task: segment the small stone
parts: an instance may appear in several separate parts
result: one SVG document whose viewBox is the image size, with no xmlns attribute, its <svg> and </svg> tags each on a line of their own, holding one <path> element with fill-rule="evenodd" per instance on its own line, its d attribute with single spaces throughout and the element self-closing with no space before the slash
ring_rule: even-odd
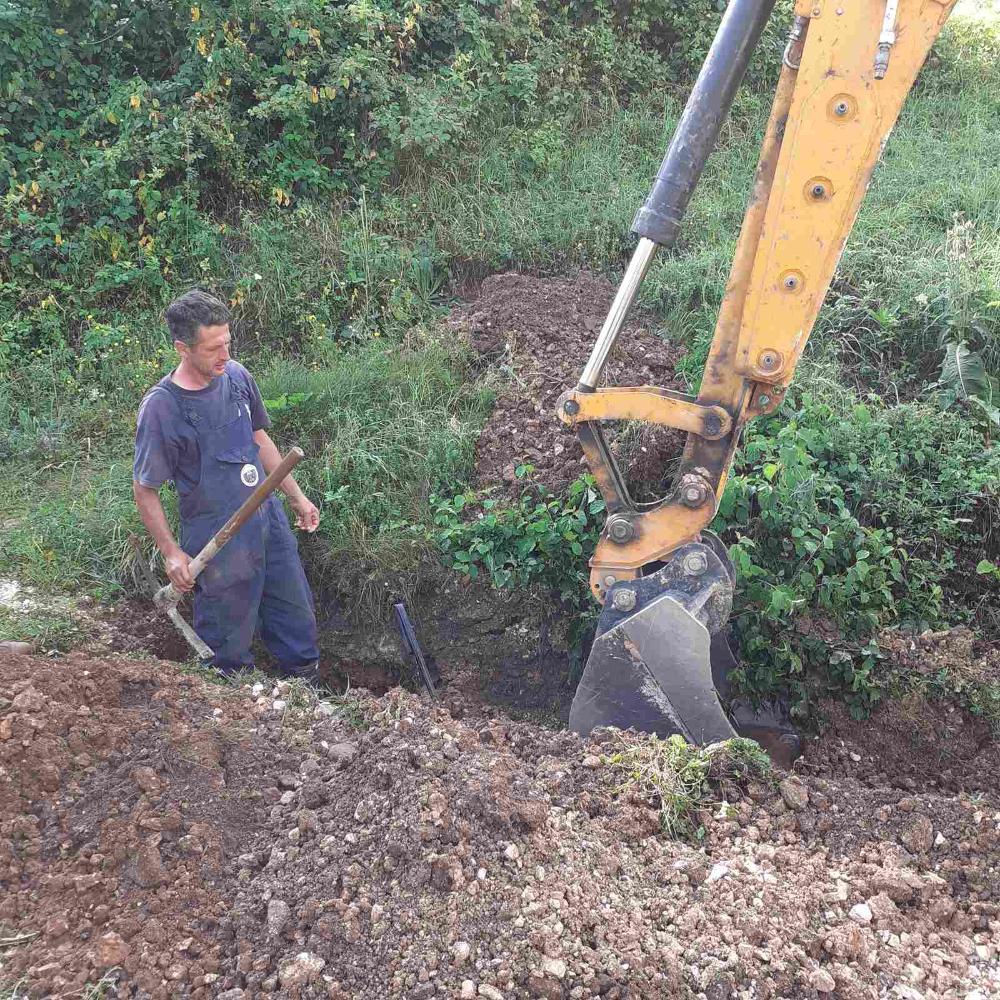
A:
<svg viewBox="0 0 1000 1000">
<path fill-rule="evenodd" d="M 287 702 L 281 699 L 274 699 L 272 704 L 272 708 L 274 712 L 283 712 L 287 706 Z"/>
<path fill-rule="evenodd" d="M 928 817 L 922 814 L 915 814 L 900 834 L 900 842 L 912 853 L 922 853 L 930 850 L 934 841 L 934 831 L 932 822 Z"/>
<path fill-rule="evenodd" d="M 122 965 L 128 957 L 130 951 L 129 947 L 116 932 L 107 932 L 98 939 L 94 955 L 95 964 L 100 968 L 107 968 Z"/>
<path fill-rule="evenodd" d="M 308 952 L 303 952 L 280 966 L 278 976 L 282 987 L 287 990 L 299 990 L 303 987 L 317 980 L 326 964 L 325 960 L 319 956 Z"/>
<path fill-rule="evenodd" d="M 217 993 L 216 1000 L 245 1000 L 245 993 L 243 989 L 238 988 L 234 988 L 218 994 Z"/>
<path fill-rule="evenodd" d="M 934 841 L 934 847 L 940 847 L 947 844 L 947 840 L 940 831 L 936 835 Z"/>
<path fill-rule="evenodd" d="M 541 968 L 544 973 L 557 979 L 561 980 L 565 978 L 567 971 L 567 967 L 566 962 L 561 959 L 547 957 L 542 962 Z"/>
<path fill-rule="evenodd" d="M 132 774 L 133 779 L 140 790 L 149 794 L 155 794 L 159 792 L 161 787 L 161 782 L 155 771 L 151 767 L 145 766 L 136 768 Z"/>
<path fill-rule="evenodd" d="M 899 916 L 899 908 L 883 891 L 874 896 L 868 900 L 868 908 L 875 919 L 882 926 Z"/>
<path fill-rule="evenodd" d="M 33 712 L 38 712 L 45 708 L 46 700 L 44 696 L 34 688 L 29 686 L 14 697 L 12 702 L 12 706 L 15 710 L 28 713 Z"/>
<path fill-rule="evenodd" d="M 799 779 L 795 777 L 789 777 L 781 782 L 779 788 L 782 798 L 790 810 L 799 811 L 805 808 L 809 801 L 809 791 L 806 785 Z"/>
<path fill-rule="evenodd" d="M 136 880 L 143 887 L 152 888 L 160 885 L 167 878 L 159 848 L 154 840 L 143 845 L 138 851 L 136 863 Z"/>
<path fill-rule="evenodd" d="M 504 849 L 504 855 L 508 860 L 515 861 L 520 857 L 520 852 L 516 844 L 511 843 Z"/>
<path fill-rule="evenodd" d="M 357 756 L 358 748 L 356 744 L 348 742 L 344 742 L 330 746 L 326 753 L 328 758 L 340 767 L 344 767 L 352 761 Z"/>
<path fill-rule="evenodd" d="M 456 966 L 459 966 L 468 960 L 471 954 L 471 947 L 469 943 L 465 941 L 458 941 L 451 948 Z"/>
<path fill-rule="evenodd" d="M 268 904 L 266 921 L 269 936 L 276 937 L 280 936 L 291 916 L 291 910 L 287 903 L 279 899 L 271 899 Z"/>
<path fill-rule="evenodd" d="M 730 874 L 731 869 L 726 863 L 716 863 L 711 869 L 705 881 L 707 884 L 711 884 L 724 878 Z"/>
<path fill-rule="evenodd" d="M 905 984 L 898 984 L 894 987 L 893 994 L 900 1000 L 925 1000 L 924 994 L 913 987 Z"/>
<path fill-rule="evenodd" d="M 864 925 L 868 925 L 872 922 L 873 916 L 870 906 L 866 903 L 858 903 L 852 907 L 849 913 L 850 918 L 859 924 Z"/>
<path fill-rule="evenodd" d="M 589 754 L 583 757 L 582 763 L 584 767 L 594 769 L 598 768 L 601 764 L 601 760 L 599 756 L 591 754 Z"/>
<path fill-rule="evenodd" d="M 836 987 L 836 983 L 832 975 L 824 969 L 818 968 L 813 971 L 809 978 L 810 985 L 818 992 L 823 993 L 830 993 L 834 991 Z"/>
<path fill-rule="evenodd" d="M 503 994 L 500 990 L 493 986 L 488 984 L 480 984 L 478 991 L 479 996 L 485 997 L 489 1000 L 504 1000 Z"/>
<path fill-rule="evenodd" d="M 461 1000 L 474 1000 L 476 993 L 476 987 L 474 982 L 470 980 L 464 980 L 462 983 L 460 993 Z"/>
</svg>

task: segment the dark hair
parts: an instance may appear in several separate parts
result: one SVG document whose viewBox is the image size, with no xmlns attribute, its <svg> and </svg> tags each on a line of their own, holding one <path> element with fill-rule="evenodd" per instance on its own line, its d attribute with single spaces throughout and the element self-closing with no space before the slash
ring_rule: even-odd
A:
<svg viewBox="0 0 1000 1000">
<path fill-rule="evenodd" d="M 197 339 L 200 327 L 228 324 L 231 318 L 230 310 L 222 301 L 199 289 L 192 289 L 173 301 L 165 310 L 165 318 L 172 340 L 181 341 L 189 346 L 193 346 Z"/>
</svg>

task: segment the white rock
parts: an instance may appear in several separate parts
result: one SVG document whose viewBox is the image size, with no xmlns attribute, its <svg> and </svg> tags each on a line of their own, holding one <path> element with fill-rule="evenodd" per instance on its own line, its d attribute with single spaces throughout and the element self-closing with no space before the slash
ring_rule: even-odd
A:
<svg viewBox="0 0 1000 1000">
<path fill-rule="evenodd" d="M 304 986 L 315 981 L 319 976 L 326 963 L 324 959 L 317 955 L 306 952 L 302 952 L 279 967 L 279 978 L 281 985 L 287 989 L 300 989 Z"/>
<path fill-rule="evenodd" d="M 988 1000 L 987 995 L 977 989 L 965 995 L 964 1000 Z"/>
<path fill-rule="evenodd" d="M 467 961 L 471 954 L 471 947 L 469 943 L 465 941 L 458 941 L 452 947 L 452 951 L 456 965 L 460 965 Z"/>
<path fill-rule="evenodd" d="M 291 913 L 290 908 L 287 903 L 279 899 L 272 899 L 268 904 L 266 921 L 269 936 L 279 936 L 290 919 Z"/>
<path fill-rule="evenodd" d="M 545 957 L 542 962 L 541 966 L 543 973 L 554 977 L 561 980 L 566 976 L 567 969 L 566 962 L 561 959 Z"/>
<path fill-rule="evenodd" d="M 869 925 L 873 918 L 871 909 L 867 903 L 858 903 L 852 907 L 849 913 L 849 918 L 862 925 Z"/>
<path fill-rule="evenodd" d="M 942 833 L 938 830 L 934 841 L 934 845 L 938 847 L 945 845 L 947 842 L 947 840 Z"/>
<path fill-rule="evenodd" d="M 287 702 L 283 700 L 279 699 L 275 699 L 272 704 L 272 708 L 275 712 L 279 712 L 284 711 L 287 706 Z"/>
<path fill-rule="evenodd" d="M 493 986 L 488 984 L 480 984 L 478 991 L 479 996 L 485 997 L 489 1000 L 504 1000 L 503 994 L 500 990 Z"/>
<path fill-rule="evenodd" d="M 730 868 L 727 864 L 721 863 L 717 863 L 712 868 L 705 881 L 708 885 L 724 878 L 730 874 Z"/>
<path fill-rule="evenodd" d="M 474 1000 L 476 993 L 475 983 L 471 980 L 466 980 L 462 982 L 460 994 L 462 1000 Z"/>
<path fill-rule="evenodd" d="M 894 987 L 893 994 L 899 1000 L 925 1000 L 924 994 L 913 987 L 905 984 L 898 984 Z"/>
<path fill-rule="evenodd" d="M 251 693 L 252 697 L 256 698 L 260 696 L 264 691 L 264 687 L 262 683 L 257 682 L 252 685 L 251 689 Z"/>
<path fill-rule="evenodd" d="M 516 844 L 511 843 L 504 849 L 504 855 L 508 860 L 515 861 L 520 857 L 520 852 Z"/>
<path fill-rule="evenodd" d="M 810 976 L 810 983 L 815 990 L 820 993 L 832 993 L 836 987 L 836 983 L 832 975 L 826 969 L 818 968 L 813 971 Z"/>
</svg>

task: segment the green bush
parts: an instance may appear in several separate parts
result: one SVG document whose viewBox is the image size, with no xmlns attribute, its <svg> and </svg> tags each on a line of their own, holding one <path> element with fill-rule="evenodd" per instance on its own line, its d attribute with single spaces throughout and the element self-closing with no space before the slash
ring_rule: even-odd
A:
<svg viewBox="0 0 1000 1000">
<path fill-rule="evenodd" d="M 586 563 L 599 537 L 603 521 L 604 502 L 589 476 L 572 483 L 564 496 L 554 496 L 537 487 L 526 488 L 515 504 L 469 492 L 450 496 L 432 496 L 433 526 L 425 532 L 453 569 L 474 579 L 483 574 L 497 588 L 525 588 L 537 583 L 554 591 L 563 603 L 580 610 L 591 607 Z M 530 473 L 530 466 L 521 466 L 516 470 L 520 478 Z"/>
<path fill-rule="evenodd" d="M 955 624 L 971 616 L 962 580 L 970 572 L 976 555 L 999 540 L 989 535 L 1000 474 L 1000 456 L 968 422 L 928 405 L 914 404 L 886 407 L 877 399 L 862 404 L 842 390 L 821 398 L 803 392 L 792 397 L 775 418 L 755 423 L 748 430 L 723 497 L 716 525 L 728 541 L 739 578 L 734 620 L 743 658 L 740 678 L 749 691 L 759 694 L 791 689 L 804 712 L 810 694 L 828 689 L 845 695 L 854 711 L 865 712 L 883 693 L 874 638 L 880 629 L 894 625 L 919 629 Z"/>
</svg>

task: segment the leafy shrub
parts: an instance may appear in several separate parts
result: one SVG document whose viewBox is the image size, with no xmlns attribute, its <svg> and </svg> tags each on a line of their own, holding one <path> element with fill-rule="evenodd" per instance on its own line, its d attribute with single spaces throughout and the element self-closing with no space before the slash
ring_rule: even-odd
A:
<svg viewBox="0 0 1000 1000">
<path fill-rule="evenodd" d="M 430 536 L 452 568 L 475 579 L 483 572 L 496 588 L 525 587 L 537 582 L 556 591 L 563 602 L 579 608 L 588 607 L 587 560 L 601 532 L 604 503 L 589 476 L 572 483 L 565 496 L 555 497 L 537 487 L 525 489 L 517 503 L 510 505 L 472 493 L 430 497 L 434 515 Z M 531 467 L 521 466 L 517 471 L 523 477 Z"/>
<path fill-rule="evenodd" d="M 877 402 L 851 404 L 849 394 L 824 401 L 803 392 L 774 418 L 750 426 L 720 505 L 717 525 L 729 542 L 739 578 L 735 621 L 743 658 L 741 680 L 757 694 L 791 688 L 804 711 L 811 688 L 844 691 L 853 710 L 864 713 L 882 694 L 874 636 L 884 626 L 937 627 L 964 619 L 969 614 L 961 593 L 953 593 L 950 575 L 956 570 L 959 551 L 976 551 L 977 515 L 991 502 L 990 491 L 1000 475 L 1000 456 L 972 427 L 926 405 L 908 404 L 886 409 Z"/>
</svg>

